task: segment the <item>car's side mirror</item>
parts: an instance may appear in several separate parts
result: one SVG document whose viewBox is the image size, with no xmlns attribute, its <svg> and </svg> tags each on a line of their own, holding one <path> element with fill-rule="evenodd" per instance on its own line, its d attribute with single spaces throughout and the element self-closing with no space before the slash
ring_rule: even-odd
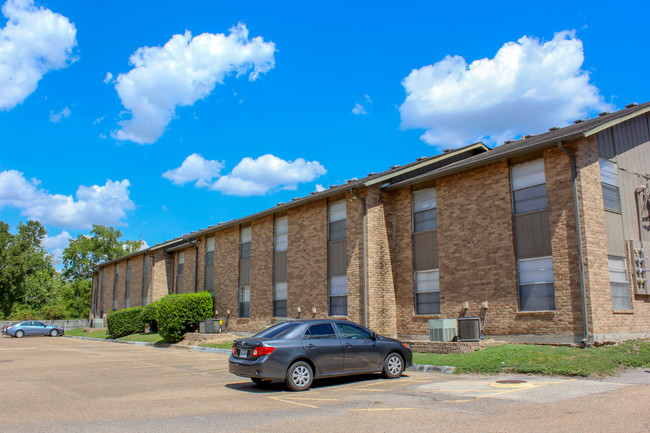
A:
<svg viewBox="0 0 650 433">
<path fill-rule="evenodd" d="M 378 336 L 374 331 L 371 335 L 371 339 L 373 340 L 377 340 Z"/>
</svg>

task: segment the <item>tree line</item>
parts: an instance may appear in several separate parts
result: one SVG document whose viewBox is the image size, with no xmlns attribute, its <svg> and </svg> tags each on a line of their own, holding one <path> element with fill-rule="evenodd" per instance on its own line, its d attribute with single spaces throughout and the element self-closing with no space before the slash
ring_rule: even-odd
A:
<svg viewBox="0 0 650 433">
<path fill-rule="evenodd" d="M 90 311 L 93 269 L 101 262 L 112 260 L 137 251 L 143 247 L 144 241 L 122 240 L 122 235 L 119 230 L 101 225 L 94 225 L 89 235 L 81 234 L 75 239 L 71 239 L 62 254 L 63 266 L 60 272 L 56 269 L 53 256 L 41 245 L 47 232 L 40 222 L 31 220 L 26 223 L 20 222 L 14 235 L 10 231 L 10 226 L 0 220 L 0 320 L 17 320 L 40 319 L 46 320 L 88 318 Z"/>
</svg>

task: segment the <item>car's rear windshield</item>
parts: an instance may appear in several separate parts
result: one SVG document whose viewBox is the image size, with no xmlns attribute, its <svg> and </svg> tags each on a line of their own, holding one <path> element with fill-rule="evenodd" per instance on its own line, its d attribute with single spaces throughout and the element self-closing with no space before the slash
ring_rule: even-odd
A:
<svg viewBox="0 0 650 433">
<path fill-rule="evenodd" d="M 283 337 L 297 327 L 301 323 L 297 322 L 284 322 L 275 325 L 261 332 L 253 337 L 260 338 L 268 338 L 266 339 L 274 338 Z"/>
</svg>

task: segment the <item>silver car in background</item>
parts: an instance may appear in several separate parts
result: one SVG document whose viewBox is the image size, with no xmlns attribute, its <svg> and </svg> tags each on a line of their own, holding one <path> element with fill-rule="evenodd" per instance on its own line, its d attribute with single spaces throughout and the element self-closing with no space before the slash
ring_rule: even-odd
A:
<svg viewBox="0 0 650 433">
<path fill-rule="evenodd" d="M 60 327 L 49 325 L 39 321 L 24 321 L 16 324 L 7 326 L 3 328 L 2 333 L 17 338 L 22 338 L 23 336 L 44 335 L 48 335 L 54 337 L 59 336 L 64 334 L 64 330 Z"/>
<path fill-rule="evenodd" d="M 399 378 L 406 368 L 412 366 L 412 352 L 405 344 L 397 340 L 379 335 L 358 324 L 349 321 L 325 319 L 281 322 L 250 338 L 239 339 L 234 342 L 229 360 L 229 372 L 238 376 L 250 378 L 254 383 L 259 384 L 273 380 L 283 380 L 289 389 L 296 391 L 306 390 L 310 387 L 314 379 L 358 374 L 381 373 L 387 378 Z"/>
</svg>

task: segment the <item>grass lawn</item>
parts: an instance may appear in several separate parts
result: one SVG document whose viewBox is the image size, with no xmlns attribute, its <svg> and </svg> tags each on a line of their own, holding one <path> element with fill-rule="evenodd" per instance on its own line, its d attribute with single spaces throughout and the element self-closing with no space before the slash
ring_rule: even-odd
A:
<svg viewBox="0 0 650 433">
<path fill-rule="evenodd" d="M 117 340 L 131 341 L 135 341 L 157 343 L 164 343 L 167 341 L 158 334 L 133 334 L 123 337 L 122 337 Z M 94 338 L 107 339 L 111 339 L 106 334 L 106 329 L 101 329 L 89 332 L 84 332 L 81 328 L 79 329 L 69 330 L 65 332 L 65 335 L 74 336 L 80 336 Z"/>
<path fill-rule="evenodd" d="M 414 364 L 424 364 L 454 366 L 456 373 L 482 373 L 486 374 L 509 373 L 578 376 L 610 376 L 627 367 L 650 367 L 650 343 L 640 340 L 634 340 L 615 346 L 605 346 L 580 349 L 580 348 L 539 345 L 505 344 L 507 345 L 489 347 L 481 350 L 465 354 L 456 354 L 444 355 L 424 353 L 414 353 Z"/>
<path fill-rule="evenodd" d="M 231 349 L 233 342 L 231 341 L 226 341 L 228 342 L 214 343 L 208 343 L 200 344 L 201 347 L 219 348 L 226 349 Z"/>
</svg>

